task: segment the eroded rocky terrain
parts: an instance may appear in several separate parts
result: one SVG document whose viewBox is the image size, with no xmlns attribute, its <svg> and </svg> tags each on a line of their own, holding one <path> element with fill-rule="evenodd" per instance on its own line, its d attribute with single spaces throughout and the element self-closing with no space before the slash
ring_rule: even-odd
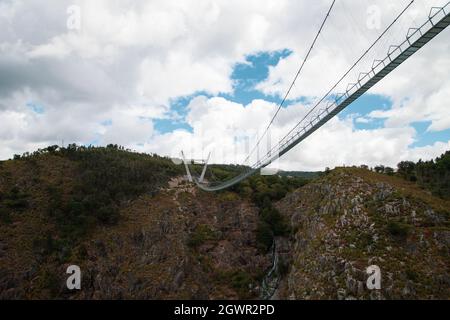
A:
<svg viewBox="0 0 450 320">
<path fill-rule="evenodd" d="M 274 180 L 277 188 L 271 189 L 257 180 L 252 189 L 250 182 L 239 192 L 206 193 L 187 183 L 168 160 L 145 156 L 131 156 L 122 150 L 92 150 L 89 158 L 85 149 L 74 155 L 40 155 L 30 160 L 0 163 L 0 299 L 255 299 L 448 299 L 450 295 L 449 247 L 450 243 L 449 203 L 402 179 L 355 168 L 338 168 L 271 203 L 272 208 L 264 213 L 264 207 L 254 205 L 254 197 L 264 193 L 278 195 L 283 186 Z M 82 290 L 70 292 L 66 287 L 68 265 L 79 265 L 82 271 Z M 368 290 L 366 267 L 378 265 L 382 274 L 380 290 Z M 280 229 L 271 248 L 268 222 Z M 123 186 L 118 181 L 134 191 L 128 195 L 122 195 Z M 113 167 L 115 174 L 109 174 L 110 168 L 98 165 L 100 161 Z"/>
<path fill-rule="evenodd" d="M 278 298 L 297 299 L 446 299 L 450 298 L 449 247 L 450 243 L 449 210 L 448 203 L 439 200 L 405 182 L 359 169 L 337 169 L 327 176 L 292 193 L 277 204 L 278 209 L 288 217 L 295 232 L 291 241 L 291 266 L 278 291 Z M 381 270 L 381 290 L 368 290 L 366 284 L 368 277 L 365 269 L 372 265 L 377 265 Z"/>
<path fill-rule="evenodd" d="M 254 234 L 258 220 L 258 211 L 250 202 L 239 199 L 233 200 L 212 194 L 199 193 L 194 187 L 180 184 L 180 179 L 175 179 L 156 196 L 145 195 L 125 205 L 121 210 L 121 224 L 101 228 L 72 250 L 71 255 L 62 259 L 39 252 L 12 251 L 18 246 L 16 240 L 2 237 L 3 252 L 0 256 L 1 274 L 1 298 L 39 298 L 100 299 L 231 299 L 258 297 L 260 280 L 264 272 L 271 265 L 270 256 L 258 251 Z M 69 264 L 79 265 L 82 271 L 82 290 L 71 294 L 65 287 L 66 269 Z M 12 269 L 17 264 L 14 257 L 22 258 L 26 254 L 28 265 L 23 261 L 19 269 Z M 24 225 L 32 223 L 25 220 L 15 222 L 24 231 Z M 22 241 L 33 241 L 33 237 L 24 237 Z"/>
</svg>

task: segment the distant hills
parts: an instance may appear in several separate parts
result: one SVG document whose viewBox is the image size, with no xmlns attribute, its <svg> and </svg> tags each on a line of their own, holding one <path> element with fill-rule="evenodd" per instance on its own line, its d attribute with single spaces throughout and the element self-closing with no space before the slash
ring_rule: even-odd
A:
<svg viewBox="0 0 450 320">
<path fill-rule="evenodd" d="M 323 172 L 318 172 L 320 171 L 315 172 L 299 171 L 282 171 L 278 174 L 282 176 L 293 177 L 298 177 L 307 179 L 311 179 L 319 177 Z"/>
</svg>

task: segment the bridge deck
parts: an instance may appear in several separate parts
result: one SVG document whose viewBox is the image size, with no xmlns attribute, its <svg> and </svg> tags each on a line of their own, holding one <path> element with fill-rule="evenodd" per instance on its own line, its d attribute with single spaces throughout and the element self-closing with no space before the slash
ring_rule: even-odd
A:
<svg viewBox="0 0 450 320">
<path fill-rule="evenodd" d="M 194 178 L 194 181 L 200 189 L 207 191 L 219 191 L 230 187 L 249 177 L 278 159 L 304 140 L 356 100 L 362 95 L 375 85 L 423 47 L 450 25 L 450 2 L 443 7 L 435 11 L 430 12 L 428 19 L 420 28 L 410 29 L 405 41 L 397 46 L 391 46 L 387 55 L 383 60 L 375 60 L 371 70 L 366 73 L 361 73 L 360 78 L 354 83 L 350 85 L 345 93 L 337 97 L 332 101 L 328 100 L 326 105 L 320 113 L 313 118 L 307 120 L 305 125 L 280 141 L 275 150 L 268 153 L 260 160 L 249 168 L 248 170 L 237 176 L 216 186 L 207 185 L 200 183 L 198 179 Z"/>
</svg>

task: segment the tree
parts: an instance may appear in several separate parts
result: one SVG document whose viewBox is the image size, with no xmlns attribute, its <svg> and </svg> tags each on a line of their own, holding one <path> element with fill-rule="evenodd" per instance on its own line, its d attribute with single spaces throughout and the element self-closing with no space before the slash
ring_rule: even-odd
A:
<svg viewBox="0 0 450 320">
<path fill-rule="evenodd" d="M 375 172 L 380 173 L 384 173 L 385 167 L 383 165 L 379 165 L 374 167 Z"/>
<path fill-rule="evenodd" d="M 403 178 L 416 183 L 422 187 L 428 189 L 435 195 L 444 198 L 450 198 L 450 151 L 447 152 L 434 160 L 425 161 L 420 160 L 416 163 L 409 161 L 403 161 L 398 164 L 398 168 L 397 175 Z"/>
<path fill-rule="evenodd" d="M 385 167 L 384 169 L 384 173 L 391 176 L 394 175 L 394 169 L 390 167 Z"/>
<path fill-rule="evenodd" d="M 414 162 L 410 161 L 401 161 L 397 166 L 398 170 L 397 171 L 398 175 L 399 175 L 404 178 L 410 180 L 410 177 L 414 175 L 415 167 L 416 166 Z"/>
<path fill-rule="evenodd" d="M 57 145 L 53 145 L 48 147 L 47 146 L 46 151 L 50 153 L 54 153 L 58 150 L 59 146 Z"/>
</svg>

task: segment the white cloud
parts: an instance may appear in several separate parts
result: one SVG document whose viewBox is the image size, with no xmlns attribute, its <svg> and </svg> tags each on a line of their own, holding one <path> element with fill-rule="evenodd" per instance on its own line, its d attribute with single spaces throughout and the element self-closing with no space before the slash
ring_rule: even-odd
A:
<svg viewBox="0 0 450 320">
<path fill-rule="evenodd" d="M 245 55 L 288 48 L 294 53 L 269 70 L 269 78 L 257 87 L 269 94 L 282 94 L 292 79 L 331 1 L 257 0 L 153 1 L 139 2 L 129 0 L 111 1 L 28 0 L 0 1 L 0 158 L 62 141 L 84 143 L 118 143 L 140 150 L 170 154 L 185 150 L 208 149 L 214 151 L 216 161 L 238 162 L 245 158 L 247 148 L 251 148 L 257 131 L 263 131 L 276 109 L 276 105 L 259 99 L 245 106 L 220 98 L 197 97 L 191 101 L 186 121 L 195 129 L 193 133 L 181 130 L 161 135 L 154 130 L 152 119 L 180 117 L 168 106 L 175 98 L 203 92 L 213 95 L 233 92 L 231 74 L 236 63 L 245 61 Z M 387 116 L 386 128 L 368 131 L 354 129 L 352 120 L 334 120 L 296 148 L 283 162 L 290 169 L 319 169 L 344 163 L 391 164 L 402 158 L 433 157 L 448 146 L 442 143 L 422 148 L 408 148 L 417 136 L 410 123 L 416 121 L 431 121 L 430 131 L 442 130 L 450 127 L 448 107 L 450 83 L 448 79 L 450 35 L 447 31 L 371 91 L 393 99 L 393 110 L 373 112 L 370 116 L 355 119 L 360 123 Z M 338 2 L 302 76 L 294 89 L 292 97 L 307 96 L 311 99 L 322 94 L 381 31 L 366 28 L 367 3 L 344 0 Z M 272 133 L 274 139 L 285 134 L 308 109 L 297 103 L 281 112 Z M 372 3 L 382 8 L 382 25 L 386 26 L 408 1 L 377 0 Z M 80 32 L 66 29 L 67 8 L 74 3 L 80 6 L 82 22 Z M 391 42 L 399 40 L 413 20 L 411 15 L 399 22 L 400 27 L 389 35 Z M 444 1 L 416 1 L 414 10 L 423 13 L 426 6 L 438 5 Z M 44 106 L 45 112 L 38 115 L 25 106 L 30 100 Z M 246 143 L 244 128 L 249 131 L 253 141 Z M 363 68 L 377 55 L 371 54 L 363 64 Z M 381 47 L 376 50 L 382 55 L 388 49 Z M 417 15 L 413 18 L 418 22 L 423 18 Z M 229 134 L 237 130 L 237 138 Z"/>
<path fill-rule="evenodd" d="M 450 33 L 446 30 L 424 48 L 370 90 L 370 93 L 385 95 L 393 101 L 393 108 L 387 111 L 381 110 L 373 112 L 370 116 L 376 118 L 388 118 L 385 125 L 389 127 L 407 126 L 416 121 L 431 121 L 429 131 L 440 131 L 450 128 L 449 112 L 446 101 L 449 101 L 450 85 L 448 78 L 448 71 L 450 67 Z M 344 16 L 350 15 L 338 7 L 333 13 L 324 31 L 324 36 L 315 49 L 292 93 L 291 97 L 312 96 L 321 96 L 327 92 L 390 22 L 393 18 L 409 1 L 402 1 L 386 3 L 386 1 L 373 1 L 382 8 L 389 8 L 389 12 L 382 11 L 382 30 L 367 30 L 364 19 L 352 18 L 366 16 L 366 5 L 362 2 L 355 4 L 348 22 L 358 22 L 357 27 L 350 27 L 340 23 L 347 21 Z M 404 40 L 409 27 L 417 26 L 425 21 L 431 6 L 441 6 L 448 1 L 416 1 L 407 15 L 402 18 L 373 49 L 344 80 L 342 84 L 336 88 L 333 92 L 344 92 L 348 84 L 356 81 L 360 72 L 369 71 L 374 59 L 385 58 L 390 44 L 399 44 Z M 283 94 L 291 81 L 306 51 L 297 47 L 294 54 L 280 61 L 278 65 L 271 69 L 268 79 L 257 86 L 268 94 Z"/>
<path fill-rule="evenodd" d="M 430 121 L 429 131 L 442 131 L 450 128 L 450 114 L 448 110 L 448 101 L 450 101 L 450 81 L 443 76 L 439 76 L 439 71 L 432 76 L 429 74 L 424 76 L 418 71 L 415 78 L 418 83 L 408 83 L 413 91 L 408 95 L 402 95 L 398 93 L 393 93 L 392 95 L 394 102 L 393 108 L 389 110 L 380 110 L 374 111 L 369 115 L 374 118 L 387 118 L 386 126 L 399 126 L 406 125 L 413 122 Z M 434 81 L 435 87 L 433 88 L 428 84 Z M 444 81 L 437 83 L 436 78 Z M 448 58 L 449 65 L 447 69 L 450 68 L 450 58 Z M 423 84 L 424 87 L 414 88 Z M 443 64 L 439 64 L 445 68 L 447 67 Z M 432 79 L 426 79 L 429 75 Z"/>
<path fill-rule="evenodd" d="M 153 126 L 151 121 L 144 118 L 140 118 L 130 115 L 125 112 L 117 112 L 113 117 L 110 122 L 102 126 L 98 133 L 100 136 L 100 143 L 103 145 L 111 144 L 128 145 L 136 145 L 144 143 L 150 139 L 153 133 Z"/>
<path fill-rule="evenodd" d="M 140 72 L 141 81 L 139 87 L 140 93 L 146 97 L 161 103 L 165 103 L 171 97 L 175 97 L 189 95 L 198 91 L 205 91 L 215 95 L 221 93 L 232 92 L 232 84 L 229 77 L 231 73 L 231 66 L 228 66 L 218 59 L 205 59 L 208 61 L 195 61 L 184 53 L 170 52 L 161 62 L 147 57 L 142 63 Z"/>
<path fill-rule="evenodd" d="M 355 119 L 356 123 L 365 124 L 371 123 L 370 122 L 371 120 L 366 117 L 358 117 Z"/>
<path fill-rule="evenodd" d="M 299 170 L 321 170 L 326 167 L 366 164 L 372 166 L 383 164 L 395 167 L 398 162 L 405 160 L 431 159 L 438 156 L 450 147 L 450 137 L 448 143 L 436 143 L 432 146 L 409 148 L 415 141 L 417 133 L 414 128 L 407 126 L 395 128 L 381 128 L 373 130 L 356 130 L 352 116 L 342 120 L 335 118 L 322 128 L 297 146 L 277 163 L 282 169 Z M 196 97 L 190 104 L 190 111 L 188 115 L 189 123 L 193 128 L 193 132 L 179 131 L 154 137 L 151 142 L 138 149 L 142 151 L 155 151 L 175 157 L 179 156 L 180 150 L 184 150 L 187 157 L 197 159 L 205 159 L 209 151 L 213 151 L 212 162 L 242 163 L 251 148 L 258 138 L 255 134 L 262 129 L 260 123 L 268 123 L 277 106 L 260 100 L 245 106 L 219 98 Z M 307 108 L 301 105 L 293 105 L 283 111 L 284 118 L 292 121 L 277 122 L 271 130 L 271 147 L 293 126 L 293 121 L 306 112 Z M 267 138 L 261 142 L 261 157 L 267 150 Z M 250 141 L 247 145 L 244 137 L 248 137 Z M 256 152 L 251 162 L 256 161 Z"/>
</svg>

